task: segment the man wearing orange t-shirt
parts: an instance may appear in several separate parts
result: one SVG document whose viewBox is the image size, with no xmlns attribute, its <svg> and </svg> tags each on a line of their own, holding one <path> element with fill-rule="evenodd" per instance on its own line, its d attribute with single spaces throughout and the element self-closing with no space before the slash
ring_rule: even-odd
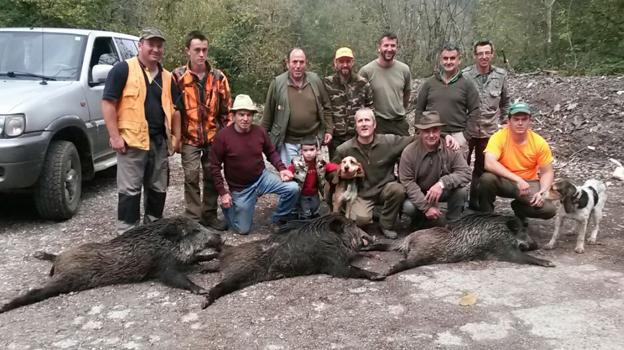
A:
<svg viewBox="0 0 624 350">
<path fill-rule="evenodd" d="M 509 109 L 509 119 L 508 126 L 496 132 L 490 139 L 485 150 L 485 167 L 486 171 L 479 179 L 479 197 L 480 209 L 485 212 L 493 212 L 496 196 L 516 199 L 510 203 L 516 216 L 521 219 L 526 227 L 528 217 L 546 219 L 553 217 L 556 213 L 556 207 L 550 202 L 544 201 L 543 196 L 553 183 L 554 175 L 554 170 L 552 166 L 553 158 L 550 147 L 542 137 L 530 129 L 531 123 L 531 113 L 528 104 L 521 102 L 516 102 Z"/>
</svg>

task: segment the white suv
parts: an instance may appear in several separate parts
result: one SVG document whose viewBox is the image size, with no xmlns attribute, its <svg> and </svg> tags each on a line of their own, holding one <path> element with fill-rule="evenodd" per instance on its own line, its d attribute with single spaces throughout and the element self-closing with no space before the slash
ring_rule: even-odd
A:
<svg viewBox="0 0 624 350">
<path fill-rule="evenodd" d="M 113 64 L 137 55 L 138 39 L 134 36 L 102 31 L 53 28 L 0 28 L 0 192 L 16 192 L 29 191 L 33 193 L 37 210 L 41 217 L 56 220 L 68 219 L 76 213 L 79 207 L 83 180 L 92 178 L 95 172 L 116 165 L 116 155 L 109 145 L 109 139 L 100 106 L 105 79 Z"/>
</svg>

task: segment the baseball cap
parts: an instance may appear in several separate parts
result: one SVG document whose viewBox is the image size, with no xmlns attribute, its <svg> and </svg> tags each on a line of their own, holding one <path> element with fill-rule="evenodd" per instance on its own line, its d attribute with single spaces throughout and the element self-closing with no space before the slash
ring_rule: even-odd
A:
<svg viewBox="0 0 624 350">
<path fill-rule="evenodd" d="M 512 104 L 509 108 L 508 113 L 509 116 L 519 113 L 525 113 L 531 115 L 531 113 L 530 108 L 528 104 L 524 102 L 517 102 Z"/>
<path fill-rule="evenodd" d="M 342 47 L 337 50 L 335 55 L 335 59 L 344 58 L 342 57 L 355 58 L 351 49 L 347 47 Z"/>
<path fill-rule="evenodd" d="M 145 40 L 155 38 L 159 38 L 165 41 L 165 39 L 161 31 L 155 28 L 148 27 L 143 29 L 140 34 L 140 39 Z"/>
</svg>

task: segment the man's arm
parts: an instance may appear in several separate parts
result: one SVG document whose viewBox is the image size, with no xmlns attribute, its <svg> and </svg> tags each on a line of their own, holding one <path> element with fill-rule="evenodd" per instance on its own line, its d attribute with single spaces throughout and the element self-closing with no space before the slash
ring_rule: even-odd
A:
<svg viewBox="0 0 624 350">
<path fill-rule="evenodd" d="M 232 104 L 231 91 L 227 77 L 223 74 L 223 78 L 220 83 L 219 90 L 220 97 L 219 116 L 218 116 L 222 122 L 222 127 L 228 126 L 230 122 L 230 108 Z"/>
<path fill-rule="evenodd" d="M 217 135 L 210 149 L 210 165 L 209 165 L 215 187 L 220 196 L 230 193 L 226 189 L 224 184 L 225 182 L 221 173 L 222 169 L 222 165 L 225 157 L 225 148 L 223 143 L 222 138 Z"/>
<path fill-rule="evenodd" d="M 369 82 L 366 82 L 363 87 L 364 101 L 364 107 L 369 108 L 374 111 L 374 100 L 372 87 L 371 87 Z"/>
<path fill-rule="evenodd" d="M 334 129 L 333 118 L 331 104 L 325 85 L 321 82 L 318 87 L 320 93 L 321 103 L 323 110 L 323 119 L 322 123 L 324 128 L 324 135 L 323 144 L 329 144 L 331 141 Z"/>
<path fill-rule="evenodd" d="M 415 107 L 415 119 L 417 123 L 425 110 L 426 109 L 429 89 L 429 84 L 428 80 L 426 81 L 425 81 L 421 87 L 417 96 Z"/>
<path fill-rule="evenodd" d="M 275 78 L 271 83 L 268 90 L 262 119 L 260 125 L 268 132 L 270 132 L 271 127 L 273 123 L 276 105 L 275 107 Z"/>
<path fill-rule="evenodd" d="M 401 156 L 398 173 L 400 183 L 403 184 L 406 189 L 407 196 L 414 206 L 419 210 L 423 212 L 427 211 L 432 206 L 426 199 L 420 187 L 416 181 L 416 172 L 417 166 L 410 157 L 409 149 L 408 152 L 404 152 Z"/>
<path fill-rule="evenodd" d="M 271 141 L 266 130 L 262 130 L 262 137 L 264 138 L 263 147 L 263 152 L 268 160 L 278 171 L 287 170 L 286 166 L 283 163 L 280 156 L 275 147 Z"/>
<path fill-rule="evenodd" d="M 500 107 L 500 124 L 504 124 L 507 120 L 507 118 L 506 117 L 510 102 L 510 98 L 507 85 L 507 78 L 506 75 L 503 79 L 503 83 L 500 98 L 499 109 Z"/>
<path fill-rule="evenodd" d="M 116 110 L 117 102 L 115 101 L 103 99 L 101 103 L 101 107 L 104 119 L 109 136 L 109 142 L 112 148 L 117 152 L 122 153 L 126 153 L 126 146 L 125 142 L 121 136 L 119 132 L 117 121 L 118 116 Z"/>
<path fill-rule="evenodd" d="M 403 104 L 406 111 L 410 110 L 409 109 L 411 94 L 412 89 L 411 84 L 411 73 L 408 67 L 408 71 L 405 75 L 405 83 L 403 89 Z"/>
<path fill-rule="evenodd" d="M 468 115 L 469 124 L 471 120 L 475 122 L 480 115 L 480 99 L 478 90 L 475 83 L 467 79 L 466 78 L 467 94 L 467 99 L 466 104 Z"/>
<path fill-rule="evenodd" d="M 174 143 L 174 151 L 178 153 L 180 153 L 181 149 L 181 114 L 179 110 L 175 110 L 175 111 L 172 118 L 172 132 Z"/>
<path fill-rule="evenodd" d="M 468 184 L 471 180 L 471 169 L 461 152 L 449 152 L 449 162 L 450 174 L 441 177 L 440 180 L 443 184 L 445 188 L 452 189 L 464 186 Z"/>
</svg>

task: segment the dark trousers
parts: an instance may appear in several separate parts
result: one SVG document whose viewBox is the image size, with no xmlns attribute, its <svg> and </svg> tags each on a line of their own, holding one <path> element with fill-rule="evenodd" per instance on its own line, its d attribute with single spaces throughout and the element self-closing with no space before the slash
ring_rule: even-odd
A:
<svg viewBox="0 0 624 350">
<path fill-rule="evenodd" d="M 459 188 L 449 189 L 444 189 L 440 197 L 439 202 L 447 202 L 447 211 L 445 217 L 447 222 L 451 222 L 460 218 L 462 214 L 465 201 L 467 197 L 467 190 L 464 186 Z M 424 224 L 427 220 L 423 212 L 416 208 L 410 200 L 406 199 L 402 207 L 402 212 L 411 218 L 413 226 L 417 227 L 421 224 Z"/>
<path fill-rule="evenodd" d="M 511 206 L 516 216 L 521 219 L 532 218 L 549 219 L 556 215 L 556 207 L 549 201 L 544 201 L 543 207 L 534 207 L 529 204 L 531 196 L 539 190 L 539 181 L 527 181 L 531 187 L 531 194 L 527 197 L 520 197 L 517 185 L 513 182 L 505 178 L 501 177 L 489 172 L 485 172 L 481 177 L 479 181 L 479 187 L 478 194 L 480 209 L 481 211 L 490 213 L 494 211 L 494 202 L 497 196 L 515 199 L 511 202 Z"/>
<path fill-rule="evenodd" d="M 165 136 L 150 136 L 150 147 L 148 151 L 134 148 L 129 148 L 125 154 L 117 153 L 118 217 L 117 233 L 122 233 L 138 225 L 140 221 L 140 207 L 142 188 L 144 196 L 144 223 L 154 221 L 162 217 L 165 203 L 169 172 L 167 146 Z"/>
<path fill-rule="evenodd" d="M 468 166 L 471 162 L 471 157 L 474 150 L 475 156 L 475 160 L 472 174 L 472 178 L 470 190 L 470 195 L 469 204 L 471 209 L 477 210 L 479 209 L 478 192 L 478 188 L 479 180 L 481 176 L 485 171 L 484 164 L 484 151 L 490 138 L 471 138 L 468 142 L 469 149 L 468 158 Z"/>
<path fill-rule="evenodd" d="M 197 147 L 186 144 L 182 146 L 182 165 L 184 172 L 184 185 L 185 215 L 196 220 L 211 220 L 217 218 L 218 198 L 218 193 L 214 185 L 212 175 L 209 168 L 210 164 L 210 145 L 203 147 Z M 200 190 L 200 176 L 202 185 Z"/>
</svg>

